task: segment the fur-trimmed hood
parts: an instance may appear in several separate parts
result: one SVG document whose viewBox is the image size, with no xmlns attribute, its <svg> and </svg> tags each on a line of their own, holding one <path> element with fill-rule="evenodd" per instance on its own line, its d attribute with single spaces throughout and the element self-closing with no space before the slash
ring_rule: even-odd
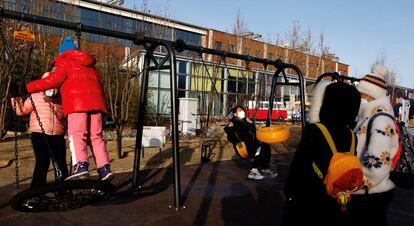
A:
<svg viewBox="0 0 414 226">
<path fill-rule="evenodd" d="M 327 126 L 329 124 L 338 126 L 339 125 L 344 125 L 350 128 L 354 128 L 360 105 L 361 98 L 358 90 L 353 86 L 349 84 L 341 82 L 333 82 L 325 81 L 317 85 L 314 90 L 314 97 L 312 105 L 311 114 L 312 119 L 310 121 L 311 123 L 320 122 Z"/>
<path fill-rule="evenodd" d="M 320 122 L 319 113 L 320 115 L 320 110 L 322 105 L 325 92 L 326 88 L 329 84 L 332 84 L 332 81 L 325 80 L 321 80 L 314 88 L 312 94 L 312 103 L 309 114 L 309 123 L 313 123 Z"/>
</svg>

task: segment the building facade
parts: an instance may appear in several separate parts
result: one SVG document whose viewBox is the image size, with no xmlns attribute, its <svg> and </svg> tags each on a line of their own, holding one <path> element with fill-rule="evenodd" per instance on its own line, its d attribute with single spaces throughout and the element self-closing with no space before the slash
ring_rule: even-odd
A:
<svg viewBox="0 0 414 226">
<path fill-rule="evenodd" d="M 274 60 L 279 59 L 285 62 L 297 65 L 305 76 L 308 97 L 314 82 L 319 75 L 324 72 L 338 72 L 344 75 L 348 75 L 349 65 L 340 62 L 334 58 L 323 58 L 261 41 L 170 19 L 116 6 L 89 0 L 59 0 L 55 1 L 47 0 L 37 0 L 31 1 L 15 0 L 10 2 L 9 7 L 19 11 L 38 14 L 72 22 L 79 22 L 86 25 L 130 33 L 141 31 L 146 35 L 173 41 L 180 39 L 184 40 L 187 44 L 196 45 L 247 55 Z M 230 107 L 239 104 L 247 104 L 247 100 L 267 100 L 270 94 L 271 79 L 276 69 L 272 66 L 265 67 L 255 62 L 250 63 L 231 58 L 223 60 L 216 56 L 205 54 L 201 56 L 193 52 L 185 51 L 177 54 L 178 96 L 198 98 L 200 115 L 205 113 L 210 107 L 215 116 L 224 116 Z M 161 70 L 157 72 L 151 72 L 149 80 L 149 107 L 152 112 L 158 114 L 169 114 L 171 109 L 170 102 L 170 93 L 169 72 Z M 120 46 L 119 54 L 125 59 L 120 67 L 133 63 L 142 66 L 143 52 L 129 40 L 119 40 Z M 294 102 L 299 100 L 299 91 L 297 86 L 279 86 L 276 91 L 276 102 Z M 90 43 L 104 45 L 109 41 L 108 37 L 86 33 L 81 36 Z M 292 71 L 286 70 L 287 76 L 291 82 L 298 82 L 298 77 Z M 54 32 L 57 36 L 62 34 L 63 30 L 55 28 Z M 156 52 L 161 57 L 165 50 L 159 48 Z M 28 9 L 41 8 L 36 12 Z M 278 81 L 283 81 L 281 76 Z"/>
</svg>

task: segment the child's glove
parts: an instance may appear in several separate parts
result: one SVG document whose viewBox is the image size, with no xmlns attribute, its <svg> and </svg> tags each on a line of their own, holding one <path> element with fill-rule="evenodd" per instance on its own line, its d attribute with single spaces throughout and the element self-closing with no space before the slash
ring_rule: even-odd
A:
<svg viewBox="0 0 414 226">
<path fill-rule="evenodd" d="M 46 96 L 52 98 L 56 97 L 58 95 L 58 91 L 60 90 L 57 89 L 48 89 L 50 90 L 46 90 L 45 93 Z"/>
</svg>

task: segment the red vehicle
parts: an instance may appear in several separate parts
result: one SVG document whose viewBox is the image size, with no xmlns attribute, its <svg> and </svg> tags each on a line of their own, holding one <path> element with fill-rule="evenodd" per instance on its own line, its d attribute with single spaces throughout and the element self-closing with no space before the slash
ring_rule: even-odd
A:
<svg viewBox="0 0 414 226">
<path fill-rule="evenodd" d="M 259 101 L 257 105 L 256 106 L 256 101 L 248 101 L 248 105 L 247 114 L 248 117 L 252 117 L 255 113 L 256 114 L 256 120 L 265 120 L 267 119 L 269 103 L 268 101 Z M 274 102 L 271 117 L 272 120 L 283 121 L 287 120 L 287 111 L 283 103 L 281 102 Z M 257 108 L 257 113 L 256 111 Z"/>
</svg>

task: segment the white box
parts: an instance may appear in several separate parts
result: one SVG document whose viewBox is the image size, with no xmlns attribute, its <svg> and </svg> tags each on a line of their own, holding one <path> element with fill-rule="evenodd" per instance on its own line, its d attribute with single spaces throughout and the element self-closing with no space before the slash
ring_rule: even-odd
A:
<svg viewBox="0 0 414 226">
<path fill-rule="evenodd" d="M 143 129 L 142 143 L 142 147 L 161 147 L 165 144 L 166 140 L 166 127 L 158 126 L 160 127 L 150 126 L 144 126 Z"/>
<path fill-rule="evenodd" d="M 198 99 L 194 98 L 179 98 L 179 118 L 178 116 L 180 127 L 179 125 L 179 130 L 185 135 L 195 135 L 197 130 L 200 127 L 199 122 L 199 116 L 197 111 L 198 107 Z"/>
</svg>

